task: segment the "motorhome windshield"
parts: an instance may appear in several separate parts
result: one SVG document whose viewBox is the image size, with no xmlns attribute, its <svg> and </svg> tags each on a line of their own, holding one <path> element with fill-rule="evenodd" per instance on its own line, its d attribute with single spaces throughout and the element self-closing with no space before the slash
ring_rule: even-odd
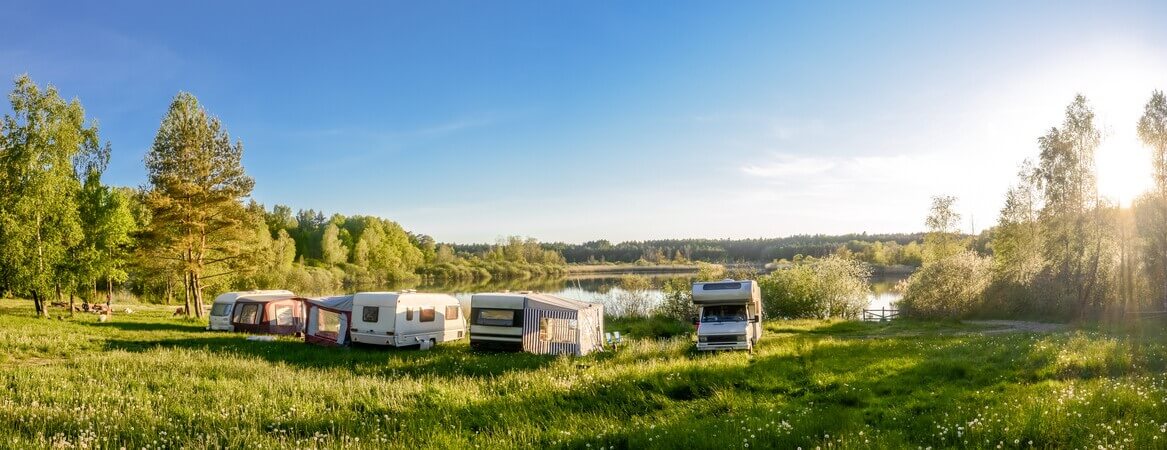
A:
<svg viewBox="0 0 1167 450">
<path fill-rule="evenodd" d="M 702 323 L 718 322 L 743 322 L 747 320 L 746 305 L 718 305 L 716 306 L 706 306 L 703 310 Z"/>
<path fill-rule="evenodd" d="M 230 311 L 232 305 L 227 303 L 215 303 L 213 306 L 210 314 L 213 316 L 225 316 L 229 315 Z"/>
</svg>

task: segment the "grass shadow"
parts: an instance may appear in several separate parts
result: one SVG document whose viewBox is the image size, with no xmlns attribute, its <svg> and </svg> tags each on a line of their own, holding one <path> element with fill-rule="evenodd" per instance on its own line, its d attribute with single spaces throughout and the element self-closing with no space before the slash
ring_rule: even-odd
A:
<svg viewBox="0 0 1167 450">
<path fill-rule="evenodd" d="M 312 369 L 348 369 L 357 374 L 389 377 L 407 375 L 411 376 L 466 377 L 492 377 L 511 372 L 535 370 L 545 367 L 555 360 L 555 356 L 520 353 L 482 354 L 471 352 L 464 342 L 440 344 L 435 348 L 423 351 L 415 348 L 371 347 L 325 347 L 306 344 L 302 341 L 283 339 L 272 341 L 248 341 L 243 334 L 223 334 L 210 337 L 171 338 L 146 341 L 118 339 L 106 340 L 105 349 L 135 352 L 145 352 L 160 349 L 185 349 L 230 354 L 247 358 L 255 358 L 299 368 Z"/>
<path fill-rule="evenodd" d="M 206 331 L 204 326 L 200 323 L 151 322 L 125 321 L 112 320 L 107 322 L 75 322 L 83 325 L 101 329 L 117 329 L 123 331 L 157 331 L 180 332 L 188 332 L 193 333 Z"/>
</svg>

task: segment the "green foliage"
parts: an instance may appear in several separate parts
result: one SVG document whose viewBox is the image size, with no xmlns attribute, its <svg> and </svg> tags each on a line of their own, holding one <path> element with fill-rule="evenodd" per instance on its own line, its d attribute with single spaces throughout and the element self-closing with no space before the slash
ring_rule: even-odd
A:
<svg viewBox="0 0 1167 450">
<path fill-rule="evenodd" d="M 1140 140 L 1152 150 L 1151 165 L 1154 177 L 1154 191 L 1136 200 L 1134 207 L 1136 219 L 1137 232 L 1141 239 L 1141 249 L 1143 257 L 1143 272 L 1149 281 L 1148 295 L 1167 310 L 1167 98 L 1162 91 L 1156 90 L 1145 107 L 1144 114 L 1140 119 L 1137 129 Z"/>
<path fill-rule="evenodd" d="M 942 260 L 958 253 L 967 247 L 967 243 L 961 237 L 959 232 L 960 222 L 960 214 L 955 211 L 954 206 L 956 198 L 952 196 L 935 196 L 932 200 L 931 210 L 925 222 L 929 232 L 924 236 L 923 257 L 924 265 Z"/>
<path fill-rule="evenodd" d="M 613 303 L 607 312 L 611 315 L 620 317 L 641 318 L 650 316 L 655 310 L 648 291 L 652 289 L 651 279 L 646 276 L 629 274 L 621 277 L 617 287 L 621 290 L 615 295 Z"/>
<path fill-rule="evenodd" d="M 509 280 L 554 277 L 559 277 L 566 273 L 565 263 L 558 251 L 546 249 L 535 239 L 513 236 L 500 240 L 497 244 L 480 249 L 475 253 L 464 252 L 459 254 L 455 247 L 447 244 L 435 245 L 434 253 L 429 264 L 418 269 L 418 273 L 433 280 L 459 281 L 484 281 L 492 279 Z"/>
<path fill-rule="evenodd" d="M 334 224 L 330 223 L 326 227 L 322 236 L 321 247 L 322 260 L 326 265 L 335 266 L 347 262 L 349 251 L 339 237 L 340 229 Z"/>
<path fill-rule="evenodd" d="M 0 126 L 0 285 L 9 291 L 33 296 L 38 313 L 45 312 L 44 301 L 49 292 L 76 283 L 76 267 L 71 255 L 84 238 L 77 200 L 81 190 L 81 180 L 73 161 L 94 157 L 100 150 L 96 125 L 86 123 L 84 111 L 79 101 L 65 102 L 52 85 L 42 91 L 26 74 L 15 79 L 15 86 L 9 97 L 13 113 L 5 115 Z"/>
<path fill-rule="evenodd" d="M 965 251 L 926 265 L 910 277 L 903 298 L 898 302 L 901 313 L 907 317 L 957 319 L 965 317 L 977 309 L 983 301 L 983 295 L 992 280 L 992 260 L 970 251 Z"/>
<path fill-rule="evenodd" d="M 78 211 L 82 226 L 83 242 L 74 250 L 72 269 L 79 285 L 78 289 L 83 296 L 89 297 L 91 302 L 96 301 L 96 295 L 86 296 L 89 292 L 96 292 L 99 279 L 106 281 L 107 296 L 112 297 L 112 286 L 114 282 L 124 282 L 128 280 L 127 268 L 133 240 L 132 236 L 139 228 L 130 208 L 132 200 L 128 193 L 101 184 L 100 179 L 108 153 L 102 153 L 99 163 L 90 167 L 78 199 Z"/>
<path fill-rule="evenodd" d="M 145 257 L 160 257 L 179 261 L 193 312 L 202 315 L 202 296 L 205 280 L 232 274 L 241 269 L 232 263 L 251 254 L 254 249 L 247 246 L 255 235 L 249 227 L 254 215 L 244 208 L 242 200 L 250 195 L 254 182 L 245 172 L 241 162 L 243 148 L 240 142 L 233 143 L 218 119 L 210 116 L 193 95 L 183 92 L 175 97 L 162 121 L 153 145 L 145 159 L 148 176 L 148 190 L 144 200 L 152 215 L 146 246 L 158 249 Z"/>
<path fill-rule="evenodd" d="M 697 311 L 692 302 L 692 284 L 688 279 L 682 278 L 669 278 L 664 281 L 662 288 L 663 299 L 661 303 L 657 309 L 656 313 L 662 317 L 682 322 L 687 322 L 696 316 Z"/>
<path fill-rule="evenodd" d="M 347 219 L 345 227 L 350 230 L 356 241 L 352 260 L 354 264 L 367 270 L 373 285 L 384 285 L 391 281 L 413 278 L 415 270 L 423 264 L 423 253 L 410 242 L 409 236 L 401 226 L 394 222 L 369 216 L 355 216 Z"/>
<path fill-rule="evenodd" d="M 829 318 L 834 317 L 853 318 L 858 317 L 867 303 L 869 289 L 870 268 L 865 263 L 833 255 L 822 259 L 806 258 L 797 258 L 798 263 L 778 270 L 758 279 L 763 299 L 763 306 L 767 316 L 787 318 Z"/>
<path fill-rule="evenodd" d="M 713 263 L 751 262 L 762 263 L 780 259 L 790 259 L 799 254 L 821 257 L 832 253 L 840 246 L 853 241 L 870 242 L 895 242 L 903 246 L 920 239 L 921 234 L 886 234 L 870 235 L 862 233 L 839 235 L 798 235 L 781 238 L 753 239 L 673 239 L 623 242 L 614 244 L 606 240 L 591 241 L 580 244 L 552 243 L 541 244 L 545 249 L 558 251 L 567 263 L 576 264 L 633 263 L 643 259 L 646 264 L 664 264 L 691 261 L 701 261 Z M 457 245 L 456 250 L 466 253 L 478 253 L 490 246 L 481 244 Z"/>
<path fill-rule="evenodd" d="M 1030 162 L 1026 160 L 1018 174 L 1019 182 L 1007 191 L 1005 205 L 1001 212 L 999 222 L 990 245 L 993 253 L 995 278 L 1004 282 L 1022 285 L 1029 284 L 1041 270 L 1043 262 L 1041 251 L 1041 230 L 1039 221 L 1040 205 L 1040 188 L 1033 174 L 1034 170 Z"/>
</svg>

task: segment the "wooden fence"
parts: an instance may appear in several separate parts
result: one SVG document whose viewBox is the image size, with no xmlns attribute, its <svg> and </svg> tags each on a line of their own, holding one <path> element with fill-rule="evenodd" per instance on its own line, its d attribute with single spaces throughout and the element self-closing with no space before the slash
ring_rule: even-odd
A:
<svg viewBox="0 0 1167 450">
<path fill-rule="evenodd" d="M 893 309 L 881 308 L 879 309 L 864 309 L 862 313 L 862 321 L 888 321 L 899 317 L 899 309 Z"/>
</svg>

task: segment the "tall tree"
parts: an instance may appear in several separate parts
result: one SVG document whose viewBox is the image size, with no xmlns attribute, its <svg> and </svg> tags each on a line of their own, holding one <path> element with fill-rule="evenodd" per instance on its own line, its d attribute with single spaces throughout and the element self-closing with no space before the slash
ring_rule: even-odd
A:
<svg viewBox="0 0 1167 450">
<path fill-rule="evenodd" d="M 1018 182 L 1007 191 L 1005 205 L 1001 211 L 998 225 L 993 237 L 991 244 L 995 272 L 998 278 L 1011 283 L 1026 284 L 1042 269 L 1041 241 L 1040 226 L 1038 219 L 1040 207 L 1040 194 L 1034 178 L 1034 168 L 1031 161 L 1027 160 L 1022 164 L 1018 174 Z"/>
<path fill-rule="evenodd" d="M 1103 257 L 1109 250 L 1106 221 L 1108 216 L 1099 203 L 1096 184 L 1095 153 L 1101 141 L 1101 135 L 1094 122 L 1095 116 L 1085 97 L 1078 95 L 1067 108 L 1061 128 L 1053 128 L 1038 141 L 1041 150 L 1035 175 L 1042 193 L 1043 206 L 1040 215 L 1045 270 L 1052 285 L 1046 291 L 1056 303 L 1071 298 L 1073 311 L 1080 315 L 1097 312 L 1104 306 L 1105 290 L 1101 285 L 1106 277 L 1104 264 L 1111 259 Z M 1058 309 L 1062 305 L 1049 305 Z"/>
<path fill-rule="evenodd" d="M 321 252 L 323 261 L 328 265 L 333 266 L 340 265 L 347 261 L 349 251 L 339 237 L 340 231 L 337 225 L 333 223 L 329 223 L 326 227 L 321 242 Z"/>
<path fill-rule="evenodd" d="M 180 262 L 183 271 L 188 313 L 201 317 L 203 312 L 202 289 L 205 280 L 235 273 L 228 263 L 246 254 L 249 237 L 249 214 L 241 202 L 251 194 L 255 182 L 245 172 L 241 162 L 243 147 L 240 141 L 233 142 L 219 120 L 209 115 L 193 95 L 183 92 L 176 96 L 161 124 L 152 147 L 145 159 L 148 173 L 148 191 L 145 200 L 152 213 L 151 245 L 165 249 L 171 258 Z"/>
<path fill-rule="evenodd" d="M 925 264 L 935 262 L 959 253 L 964 248 L 959 231 L 961 216 L 955 209 L 956 196 L 937 196 L 932 199 L 930 212 L 926 219 L 926 224 L 928 231 L 924 238 Z"/>
<path fill-rule="evenodd" d="M 47 313 L 45 294 L 67 282 L 69 250 L 80 242 L 82 233 L 76 201 L 80 188 L 74 162 L 99 149 L 97 126 L 86 122 L 83 108 L 77 99 L 66 102 L 51 85 L 42 91 L 26 74 L 15 79 L 15 87 L 9 96 L 13 114 L 6 114 L 0 127 L 0 284 L 17 293 L 31 295 L 38 315 Z"/>
<path fill-rule="evenodd" d="M 1152 192 L 1140 199 L 1135 211 L 1139 234 L 1143 237 L 1144 258 L 1147 275 L 1152 281 L 1152 288 L 1156 290 L 1163 307 L 1167 309 L 1167 98 L 1162 91 L 1155 90 L 1146 105 L 1144 113 L 1137 125 L 1139 139 L 1152 150 L 1152 164 L 1154 179 L 1154 186 Z"/>
<path fill-rule="evenodd" d="M 133 242 L 132 235 L 138 226 L 130 208 L 131 200 L 126 193 L 102 184 L 100 178 L 108 163 L 109 151 L 107 146 L 98 152 L 84 164 L 84 181 L 78 203 L 78 208 L 83 230 L 83 240 L 74 253 L 73 263 L 78 281 L 89 294 L 90 301 L 97 302 L 98 282 L 104 282 L 107 303 L 112 299 L 113 283 L 126 281 L 128 276 L 125 270 L 128 260 L 129 248 Z"/>
</svg>

